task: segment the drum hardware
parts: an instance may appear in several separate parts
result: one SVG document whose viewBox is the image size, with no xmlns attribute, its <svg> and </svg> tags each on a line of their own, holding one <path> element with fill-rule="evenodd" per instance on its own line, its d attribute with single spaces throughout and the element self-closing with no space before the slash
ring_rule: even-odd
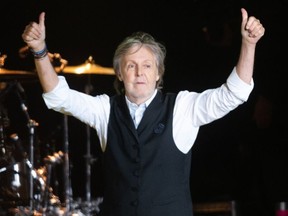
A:
<svg viewBox="0 0 288 216">
<path fill-rule="evenodd" d="M 5 128 L 9 127 L 10 123 L 7 112 L 5 108 L 1 102 L 0 105 L 0 158 L 1 160 L 6 158 L 6 153 L 7 155 L 5 143 L 6 139 Z M 0 96 L 0 101 L 2 98 L 2 96 L 6 94 L 8 90 L 5 88 L 7 88 L 7 84 L 5 83 L 1 83 Z"/>
<path fill-rule="evenodd" d="M 65 67 L 67 66 L 68 62 L 65 58 L 64 60 L 59 53 L 48 53 L 48 55 L 52 64 L 53 64 L 55 71 L 58 73 L 64 70 Z M 60 63 L 60 66 L 57 67 L 57 65 L 59 65 Z"/>
<path fill-rule="evenodd" d="M 89 125 L 86 125 L 86 155 L 84 156 L 86 164 L 86 201 L 89 202 L 91 201 L 91 166 L 97 159 L 92 156 L 91 153 L 91 129 Z M 85 87 L 85 92 L 86 94 L 90 94 L 93 89 L 93 87 L 91 84 L 91 78 L 89 74 L 88 77 L 88 81 Z M 90 61 L 92 60 L 91 58 Z"/>
<path fill-rule="evenodd" d="M 6 151 L 5 143 L 6 139 L 5 131 L 4 129 L 9 126 L 9 119 L 8 119 L 6 111 L 2 105 L 1 103 L 0 105 L 0 157 L 1 159 L 5 158 L 7 152 Z"/>
<path fill-rule="evenodd" d="M 14 150 L 13 156 L 15 159 L 15 160 L 19 162 L 27 158 L 28 156 L 25 150 L 24 149 L 20 139 L 17 133 L 14 133 L 10 135 L 10 139 L 15 143 L 15 149 L 16 147 L 17 151 Z"/>
<path fill-rule="evenodd" d="M 30 52 L 29 46 L 26 45 L 26 46 L 21 47 L 18 51 L 19 57 L 22 58 L 26 58 Z"/>
<path fill-rule="evenodd" d="M 63 133 L 64 153 L 60 152 L 61 158 L 63 155 L 64 161 L 64 197 L 65 201 L 64 202 L 65 207 L 64 211 L 62 208 L 62 213 L 58 212 L 57 215 L 63 215 L 67 216 L 71 212 L 71 208 L 72 198 L 73 197 L 71 184 L 70 177 L 70 168 L 69 153 L 69 149 L 68 120 L 68 116 L 64 114 L 63 117 Z M 51 62 L 56 72 L 62 72 L 66 66 L 68 62 L 67 60 L 63 59 L 59 53 L 48 53 Z M 49 166 L 52 161 L 50 157 L 44 159 L 47 163 L 45 164 L 49 167 L 47 168 L 50 169 Z M 58 63 L 60 63 L 60 67 L 55 66 Z M 59 62 L 55 63 L 55 61 L 56 60 Z"/>
<path fill-rule="evenodd" d="M 8 117 L 7 111 L 6 109 L 0 101 L 0 167 L 3 167 L 8 165 L 9 163 L 10 155 L 9 155 L 11 151 L 11 146 L 7 145 L 7 141 L 6 128 L 8 128 L 10 125 L 10 121 Z M 0 99 L 2 99 L 1 97 L 0 95 Z"/>
<path fill-rule="evenodd" d="M 35 211 L 41 210 L 44 200 L 44 195 L 46 188 L 46 181 L 44 169 L 40 169 L 36 170 L 31 168 L 33 167 L 28 158 L 28 154 L 23 150 L 22 143 L 17 134 L 16 133 L 9 136 L 12 142 L 7 144 L 7 153 L 8 157 L 7 161 L 9 165 L 0 169 L 0 188 L 1 196 L 3 196 L 5 203 L 1 202 L 0 204 L 11 208 L 17 206 L 17 208 L 30 204 L 29 207 L 30 212 Z M 32 189 L 33 193 L 33 210 L 31 207 L 30 198 L 30 189 L 31 185 L 29 179 L 32 175 L 33 183 Z M 53 194 L 53 203 L 56 204 L 56 198 Z M 50 198 L 53 190 L 49 190 L 50 194 Z M 51 198 L 50 203 L 52 203 L 52 198 Z"/>
<path fill-rule="evenodd" d="M 35 73 L 31 73 L 27 71 L 8 70 L 0 67 L 0 82 L 4 84 L 4 91 L 0 88 L 0 101 L 5 94 L 12 88 L 16 88 L 16 92 L 19 98 L 21 108 L 25 115 L 28 123 L 27 124 L 29 131 L 29 147 L 28 154 L 21 150 L 22 144 L 17 134 L 12 134 L 10 137 L 21 153 L 17 152 L 17 157 L 13 158 L 13 162 L 10 166 L 0 167 L 0 175 L 4 174 L 7 178 L 12 177 L 6 182 L 9 184 L 14 184 L 13 178 L 20 179 L 19 188 L 15 187 L 15 191 L 11 191 L 10 205 L 18 207 L 9 209 L 17 215 L 46 215 L 48 216 L 61 215 L 65 216 L 70 215 L 94 215 L 99 212 L 99 204 L 102 202 L 100 197 L 96 200 L 91 200 L 91 166 L 97 159 L 92 157 L 90 150 L 90 128 L 87 124 L 87 151 L 85 156 L 86 164 L 86 176 L 87 180 L 86 189 L 86 200 L 73 202 L 72 190 L 70 178 L 69 151 L 68 128 L 68 116 L 64 115 L 64 151 L 55 152 L 54 154 L 46 156 L 44 159 L 45 166 L 35 170 L 34 163 L 34 137 L 35 129 L 39 124 L 30 118 L 27 107 L 25 103 L 25 91 L 21 84 L 18 80 L 24 81 L 26 78 L 37 77 Z M 53 54 L 49 53 L 51 61 L 59 60 L 60 64 L 59 71 L 64 73 L 79 74 L 88 74 L 89 81 L 85 87 L 85 91 L 88 95 L 93 90 L 90 79 L 90 74 L 95 74 L 114 75 L 113 68 L 106 68 L 95 64 L 91 56 L 84 64 L 73 68 L 66 67 L 67 61 L 61 57 L 58 53 Z M 64 162 L 64 180 L 65 200 L 62 206 L 58 197 L 53 194 L 53 189 L 50 184 L 51 178 L 51 170 L 54 164 Z M 0 139 L 5 147 L 5 134 L 3 130 L 5 129 L 4 118 L 0 114 Z M 2 56 L 3 62 L 7 56 Z M 1 119 L 3 122 L 1 126 Z"/>
<path fill-rule="evenodd" d="M 65 202 L 64 200 L 65 209 L 63 213 L 64 215 L 68 215 L 71 211 L 71 207 L 72 197 L 73 197 L 71 184 L 70 177 L 70 169 L 69 152 L 69 148 L 68 127 L 68 116 L 64 114 L 63 121 L 63 131 L 64 152 L 58 152 L 59 155 L 55 155 L 46 157 L 44 160 L 48 169 L 51 169 L 51 164 L 55 162 L 52 160 L 58 160 L 59 156 L 61 157 L 61 162 L 62 160 L 62 156 L 64 159 L 64 190 Z M 60 54 L 58 53 L 48 53 L 49 58 L 56 72 L 62 72 L 68 63 L 68 61 L 62 58 Z M 59 68 L 55 65 L 60 64 Z M 60 215 L 59 211 L 57 215 Z"/>
<path fill-rule="evenodd" d="M 115 75 L 113 68 L 103 67 L 97 64 L 95 64 L 95 62 L 92 56 L 89 56 L 85 63 L 79 66 L 69 67 L 64 68 L 64 73 L 88 74 L 87 81 L 87 82 L 85 86 L 85 93 L 90 95 L 93 89 L 93 85 L 91 83 L 91 76 L 92 74 L 105 75 Z M 90 208 L 92 204 L 91 195 L 91 165 L 97 161 L 97 158 L 94 158 L 91 154 L 91 127 L 88 125 L 86 125 L 86 155 L 84 156 L 86 160 L 85 159 L 86 165 L 86 205 L 82 206 L 82 208 L 86 209 L 86 213 L 87 212 L 87 208 L 89 209 Z M 98 203 L 94 203 L 94 206 L 98 206 Z"/>
<path fill-rule="evenodd" d="M 100 206 L 103 201 L 103 197 L 98 197 L 98 198 L 88 201 L 84 201 L 80 199 L 75 200 L 73 203 L 73 209 L 76 209 L 81 210 L 82 213 L 86 216 L 93 216 L 98 215 L 98 214 L 100 211 Z"/>
<path fill-rule="evenodd" d="M 92 56 L 89 56 L 85 63 L 80 65 L 74 66 L 66 66 L 62 69 L 58 67 L 55 68 L 56 72 L 60 72 L 66 74 L 74 74 L 78 75 L 85 74 L 111 75 L 115 75 L 113 68 L 100 66 L 99 64 L 95 64 L 95 61 L 94 61 Z"/>
<path fill-rule="evenodd" d="M 20 162 L 12 164 L 4 168 L 0 169 L 0 174 L 6 172 L 6 176 L 2 176 L 7 178 L 10 177 L 5 183 L 9 183 L 11 185 L 5 185 L 6 189 L 3 185 L 5 178 L 0 178 L 1 184 L 1 189 L 5 189 L 6 195 L 5 197 L 11 202 L 9 203 L 11 211 L 15 211 L 15 215 L 42 215 L 40 216 L 49 215 L 53 216 L 58 215 L 55 211 L 61 207 L 61 203 L 58 197 L 53 194 L 53 189 L 49 185 L 51 173 L 51 168 L 56 162 L 48 163 L 43 167 L 36 170 L 35 169 L 31 170 L 32 165 L 27 158 Z M 28 191 L 28 186 L 27 182 L 28 170 L 33 178 L 34 185 L 33 186 L 34 194 L 33 201 L 34 201 L 32 210 L 30 206 L 27 206 L 29 200 Z M 61 155 L 61 152 L 57 153 L 54 153 L 54 155 Z M 61 163 L 60 158 L 57 161 L 57 163 Z M 16 209 L 11 208 L 12 205 Z"/>
<path fill-rule="evenodd" d="M 0 129 L 0 154 L 1 158 L 5 156 L 6 154 L 5 143 L 4 128 L 3 124 L 2 121 L 3 123 L 2 115 L 0 115 L 0 122 L 1 120 Z"/>
<path fill-rule="evenodd" d="M 64 138 L 63 136 L 64 142 L 64 152 L 60 151 L 57 152 L 44 158 L 45 165 L 47 174 L 46 184 L 50 185 L 51 170 L 52 166 L 57 163 L 64 162 L 64 195 L 65 195 L 64 199 L 63 207 L 60 207 L 60 202 L 57 197 L 53 195 L 52 191 L 51 187 L 46 186 L 46 189 L 49 189 L 50 193 L 49 194 L 53 196 L 48 199 L 47 198 L 47 192 L 44 199 L 43 212 L 42 210 L 43 216 L 78 216 L 84 216 L 80 210 L 75 209 L 75 205 L 74 207 L 72 197 L 73 197 L 71 184 L 70 177 L 70 173 L 69 150 L 68 127 L 68 116 L 64 114 L 63 122 Z M 47 203 L 48 200 L 51 203 Z"/>
<path fill-rule="evenodd" d="M 9 81 L 20 80 L 24 81 L 25 80 L 33 80 L 30 78 L 37 78 L 37 75 L 38 74 L 27 71 L 21 70 L 13 70 L 5 69 L 4 67 L 5 61 L 7 57 L 7 55 L 0 55 L 0 81 L 3 82 L 4 86 L 6 86 L 5 82 Z"/>
<path fill-rule="evenodd" d="M 62 58 L 60 54 L 58 53 L 52 53 L 48 52 L 48 55 L 50 60 L 54 67 L 57 73 L 63 70 L 68 63 L 68 61 Z M 19 57 L 21 58 L 25 58 L 31 53 L 29 48 L 30 47 L 26 45 L 26 46 L 21 47 L 18 51 Z M 60 66 L 57 65 L 61 64 L 60 65 Z"/>
<path fill-rule="evenodd" d="M 5 54 L 1 54 L 1 51 L 0 53 L 0 68 L 1 68 L 5 65 L 5 61 L 7 57 L 7 55 Z"/>
<path fill-rule="evenodd" d="M 32 81 L 36 79 L 37 78 L 37 77 L 36 73 L 28 72 L 30 71 L 18 70 L 11 70 L 0 67 L 0 81 L 5 82 L 13 81 L 15 80 L 28 81 Z M 34 78 L 36 78 L 35 79 L 31 79 Z"/>
<path fill-rule="evenodd" d="M 60 151 L 48 156 L 44 160 L 46 166 L 35 171 L 34 162 L 34 137 L 35 129 L 39 124 L 30 117 L 25 101 L 26 98 L 25 91 L 21 84 L 18 80 L 24 80 L 24 78 L 31 78 L 31 75 L 36 77 L 36 73 L 31 73 L 26 71 L 14 70 L 9 70 L 2 68 L 7 57 L 6 55 L 0 57 L 1 64 L 0 71 L 0 144 L 0 152 L 5 153 L 5 161 L 7 158 L 7 163 L 3 163 L 4 167 L 0 166 L 0 198 L 1 206 L 10 207 L 9 211 L 13 212 L 20 215 L 41 215 L 51 213 L 51 216 L 58 215 L 55 209 L 59 209 L 61 204 L 58 197 L 53 194 L 53 190 L 50 186 L 50 172 L 51 168 L 54 164 L 62 162 L 63 156 L 67 159 L 68 153 L 65 155 Z M 21 141 L 17 134 L 12 134 L 10 138 L 15 146 L 14 148 L 6 143 L 5 129 L 9 124 L 8 118 L 6 118 L 6 113 L 2 105 L 1 101 L 4 97 L 12 88 L 16 89 L 16 93 L 20 101 L 20 106 L 26 117 L 29 131 L 29 147 L 28 154 L 23 150 Z M 70 212 L 69 204 L 68 202 L 66 210 L 66 214 Z M 54 54 L 55 58 L 59 58 L 61 55 Z M 60 61 L 65 65 L 65 60 Z M 11 153 L 11 151 L 16 149 L 16 152 Z"/>
<path fill-rule="evenodd" d="M 72 205 L 72 210 L 73 209 L 81 209 L 85 211 L 86 215 L 93 215 L 99 212 L 99 203 L 101 203 L 101 197 L 95 201 L 91 201 L 91 165 L 98 160 L 91 155 L 91 129 L 89 125 L 86 125 L 86 155 L 84 156 L 86 165 L 86 182 L 85 186 L 86 192 L 85 196 L 86 200 L 84 201 L 80 201 L 80 204 L 76 205 Z M 90 94 L 94 87 L 91 84 L 91 75 L 115 75 L 113 68 L 103 67 L 95 63 L 92 56 L 88 56 L 90 57 L 84 62 L 86 63 L 76 66 L 65 66 L 64 68 L 56 67 L 55 70 L 57 73 L 68 74 L 84 75 L 88 75 L 88 80 L 85 86 L 85 93 Z M 64 116 L 64 125 L 67 124 L 67 116 Z M 68 146 L 68 136 L 65 137 L 65 142 L 67 142 L 66 147 Z M 67 125 L 63 127 L 67 134 L 68 129 Z M 67 175 L 68 171 L 66 171 L 67 181 L 69 179 Z M 68 194 L 68 191 L 65 193 Z M 68 211 L 69 213 L 69 208 Z"/>
<path fill-rule="evenodd" d="M 1 194 L 4 195 L 6 201 L 8 206 L 9 203 L 11 206 L 23 206 L 27 205 L 30 200 L 30 197 L 28 192 L 29 186 L 27 177 L 31 175 L 33 178 L 33 191 L 35 190 L 33 199 L 35 203 L 39 205 L 43 196 L 43 191 L 45 184 L 44 180 L 40 178 L 37 174 L 35 170 L 31 170 L 31 164 L 27 158 L 19 162 L 17 162 L 3 168 L 2 167 L 0 171 L 1 179 L 0 177 L 1 185 Z"/>
<path fill-rule="evenodd" d="M 30 169 L 33 170 L 34 170 L 34 141 L 35 127 L 37 127 L 39 125 L 35 120 L 31 119 L 29 114 L 28 109 L 25 103 L 23 95 L 26 96 L 25 93 L 25 91 L 21 84 L 17 81 L 15 81 L 16 88 L 17 90 L 16 92 L 20 101 L 20 104 L 21 108 L 25 115 L 27 119 L 27 124 L 29 131 L 29 161 L 31 165 Z M 29 205 L 32 211 L 34 209 L 33 206 L 33 201 L 34 197 L 33 190 L 33 177 L 31 173 L 29 173 L 29 186 L 30 184 L 29 190 L 30 188 L 29 195 L 30 203 Z"/>
<path fill-rule="evenodd" d="M 64 116 L 63 120 L 64 136 L 64 181 L 65 199 L 65 209 L 64 216 L 67 216 L 71 211 L 71 204 L 73 195 L 72 192 L 70 173 L 70 168 L 69 149 L 69 143 L 68 124 L 68 117 L 65 113 Z"/>
<path fill-rule="evenodd" d="M 44 158 L 44 162 L 47 164 L 54 164 L 62 162 L 63 160 L 62 158 L 64 157 L 64 153 L 62 151 L 58 151 L 58 152 L 53 153 L 53 155 L 49 155 Z"/>
<path fill-rule="evenodd" d="M 46 184 L 46 188 L 44 194 L 44 201 L 43 205 L 44 213 L 48 207 L 48 201 L 50 201 L 50 205 L 51 204 L 55 205 L 56 203 L 59 204 L 59 202 L 56 202 L 55 196 L 54 195 L 54 199 L 50 198 L 49 194 L 53 194 L 52 192 L 52 188 L 50 187 L 51 173 L 52 169 L 52 165 L 63 162 L 62 158 L 64 157 L 64 153 L 61 151 L 57 151 L 59 152 L 55 152 L 53 155 L 49 155 L 44 158 L 46 175 L 46 179 L 45 180 Z M 39 170 L 42 171 L 39 175 L 43 175 L 43 171 L 44 173 L 43 169 Z"/>
<path fill-rule="evenodd" d="M 93 89 L 93 87 L 91 84 L 91 75 L 115 75 L 114 69 L 113 68 L 105 67 L 95 64 L 95 62 L 92 56 L 89 56 L 85 63 L 80 65 L 74 66 L 66 66 L 62 69 L 58 67 L 55 68 L 56 72 L 62 73 L 65 74 L 88 75 L 88 81 L 86 85 L 85 86 L 85 92 L 86 94 L 90 94 Z M 90 202 L 91 200 L 91 166 L 97 159 L 92 156 L 91 153 L 91 140 L 90 135 L 91 129 L 89 125 L 87 125 L 86 128 L 86 153 L 85 157 L 86 167 L 86 201 Z"/>
</svg>

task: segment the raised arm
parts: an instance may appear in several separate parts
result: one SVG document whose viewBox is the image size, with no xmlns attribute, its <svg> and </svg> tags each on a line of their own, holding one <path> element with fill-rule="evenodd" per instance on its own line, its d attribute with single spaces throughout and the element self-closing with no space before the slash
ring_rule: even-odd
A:
<svg viewBox="0 0 288 216">
<path fill-rule="evenodd" d="M 251 83 L 251 80 L 253 75 L 254 65 L 255 51 L 256 45 L 260 38 L 264 35 L 265 29 L 262 25 L 259 20 L 253 16 L 248 17 L 248 15 L 247 11 L 243 8 L 241 8 L 242 18 L 241 30 L 242 40 L 239 58 L 238 62 L 236 66 L 236 70 L 240 78 L 245 82 L 249 84 Z"/>
<path fill-rule="evenodd" d="M 43 11 L 39 16 L 39 23 L 33 22 L 29 23 L 26 27 L 22 35 L 22 38 L 30 48 L 35 60 L 35 65 L 38 76 L 44 92 L 48 92 L 54 89 L 58 82 L 58 77 L 50 60 L 48 54 L 48 52 L 45 41 L 45 14 Z"/>
</svg>

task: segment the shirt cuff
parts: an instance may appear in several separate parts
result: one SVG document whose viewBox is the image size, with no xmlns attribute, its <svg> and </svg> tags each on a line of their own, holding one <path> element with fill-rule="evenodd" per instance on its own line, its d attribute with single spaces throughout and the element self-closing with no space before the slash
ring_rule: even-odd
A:
<svg viewBox="0 0 288 216">
<path fill-rule="evenodd" d="M 241 79 L 238 75 L 236 71 L 236 67 L 234 67 L 232 71 L 227 80 L 227 84 L 229 89 L 242 100 L 245 101 L 247 101 L 249 96 L 252 91 L 254 87 L 254 82 L 253 77 L 250 84 L 248 84 Z"/>
</svg>

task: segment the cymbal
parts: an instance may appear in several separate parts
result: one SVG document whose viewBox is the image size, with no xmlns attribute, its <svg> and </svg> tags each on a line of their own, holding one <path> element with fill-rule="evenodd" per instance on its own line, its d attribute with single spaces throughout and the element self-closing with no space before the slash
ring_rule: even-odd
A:
<svg viewBox="0 0 288 216">
<path fill-rule="evenodd" d="M 81 74 L 96 74 L 111 75 L 115 75 L 113 68 L 103 67 L 99 65 L 91 63 L 87 63 L 77 66 L 66 66 L 63 70 L 62 72 L 64 73 Z"/>
<path fill-rule="evenodd" d="M 104 67 L 94 63 L 94 61 L 91 56 L 90 56 L 88 60 L 83 64 L 76 66 L 65 66 L 63 70 L 61 72 L 65 73 L 76 74 L 91 74 L 108 75 L 115 75 L 113 68 L 108 67 Z M 56 71 L 59 71 L 59 69 L 56 68 Z"/>
<path fill-rule="evenodd" d="M 26 79 L 30 78 L 34 76 L 37 77 L 36 74 L 31 72 L 19 70 L 10 70 L 2 68 L 0 68 L 0 81 L 18 80 Z"/>
</svg>

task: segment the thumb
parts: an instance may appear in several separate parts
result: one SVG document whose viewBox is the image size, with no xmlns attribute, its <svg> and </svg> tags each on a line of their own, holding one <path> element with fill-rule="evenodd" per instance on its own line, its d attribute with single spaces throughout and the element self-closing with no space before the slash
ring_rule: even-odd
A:
<svg viewBox="0 0 288 216">
<path fill-rule="evenodd" d="M 241 8 L 242 18 L 242 28 L 244 31 L 246 27 L 245 27 L 247 23 L 248 18 L 248 14 L 246 10 L 243 8 Z"/>
<path fill-rule="evenodd" d="M 41 29 L 45 27 L 45 12 L 42 12 L 39 16 L 39 24 Z"/>
</svg>

